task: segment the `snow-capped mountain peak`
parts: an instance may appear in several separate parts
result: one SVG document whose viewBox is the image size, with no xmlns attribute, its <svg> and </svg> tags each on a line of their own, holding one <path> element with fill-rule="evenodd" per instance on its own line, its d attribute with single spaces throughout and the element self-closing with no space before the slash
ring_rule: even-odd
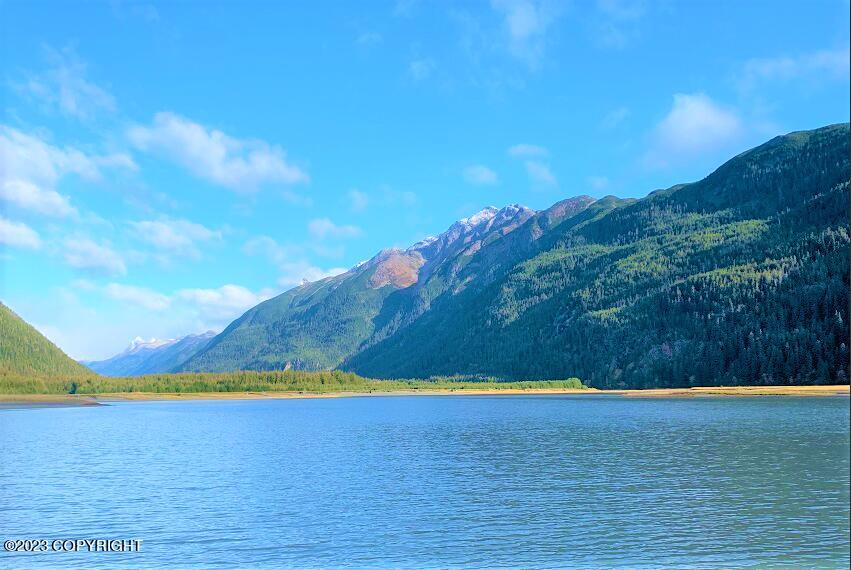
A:
<svg viewBox="0 0 851 570">
<path fill-rule="evenodd" d="M 469 217 L 458 220 L 457 224 L 468 226 L 475 226 L 493 219 L 499 211 L 496 207 L 488 206 Z"/>
<path fill-rule="evenodd" d="M 163 339 L 151 338 L 150 340 L 146 340 L 141 337 L 137 336 L 131 342 L 128 348 L 125 352 L 128 353 L 133 353 L 145 349 L 152 349 L 159 348 L 174 343 L 178 339 Z"/>
</svg>

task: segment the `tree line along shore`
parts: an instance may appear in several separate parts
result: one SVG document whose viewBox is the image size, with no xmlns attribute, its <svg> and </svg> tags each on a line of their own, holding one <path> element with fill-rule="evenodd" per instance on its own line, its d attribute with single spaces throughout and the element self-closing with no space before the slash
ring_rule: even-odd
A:
<svg viewBox="0 0 851 570">
<path fill-rule="evenodd" d="M 565 394 L 616 395 L 632 397 L 785 396 L 825 396 L 849 394 L 849 385 L 720 386 L 665 389 L 623 390 L 600 390 L 587 387 L 577 378 L 543 381 L 502 381 L 492 378 L 474 378 L 450 377 L 425 380 L 379 380 L 364 378 L 352 373 L 333 370 L 317 372 L 295 371 L 243 371 L 228 373 L 201 373 L 163 374 L 135 377 L 105 377 L 89 374 L 70 377 L 50 376 L 20 376 L 0 375 L 0 401 L 14 406 L 19 405 L 95 405 L 103 401 L 129 400 L 245 399 L 401 395 L 526 395 Z"/>
<path fill-rule="evenodd" d="M 502 382 L 493 378 L 448 377 L 425 380 L 420 379 L 378 380 L 361 377 L 353 373 L 334 370 L 313 372 L 288 370 L 284 371 L 241 371 L 225 373 L 195 373 L 161 374 L 133 377 L 105 377 L 92 374 L 66 375 L 0 375 L 0 394 L 44 394 L 48 395 L 77 394 L 152 393 L 156 394 L 266 392 L 320 393 L 353 392 L 369 393 L 374 392 L 476 390 L 582 390 L 587 388 L 577 377 L 562 380 Z"/>
</svg>

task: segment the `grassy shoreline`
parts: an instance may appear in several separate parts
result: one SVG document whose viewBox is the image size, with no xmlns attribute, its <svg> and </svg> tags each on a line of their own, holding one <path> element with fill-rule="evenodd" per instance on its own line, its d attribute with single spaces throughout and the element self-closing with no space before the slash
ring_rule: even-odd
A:
<svg viewBox="0 0 851 570">
<path fill-rule="evenodd" d="M 726 396 L 740 397 L 745 396 L 777 396 L 808 397 L 850 395 L 849 385 L 820 385 L 816 386 L 745 386 L 631 390 L 600 390 L 592 388 L 455 388 L 372 391 L 240 391 L 218 392 L 120 392 L 88 394 L 0 394 L 0 407 L 96 406 L 112 402 L 133 401 L 241 400 L 272 399 L 305 399 L 350 397 L 441 396 L 548 395 L 607 395 L 627 397 L 692 398 Z"/>
</svg>

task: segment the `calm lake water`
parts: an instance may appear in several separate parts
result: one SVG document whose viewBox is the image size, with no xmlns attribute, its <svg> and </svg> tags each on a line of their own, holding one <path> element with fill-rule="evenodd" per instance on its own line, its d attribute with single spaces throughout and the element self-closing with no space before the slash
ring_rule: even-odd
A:
<svg viewBox="0 0 851 570">
<path fill-rule="evenodd" d="M 284 567 L 464 567 L 727 567 L 734 566 L 849 567 L 849 398 L 759 398 L 631 399 L 614 396 L 480 396 L 476 397 L 382 397 L 301 400 L 134 402 L 87 408 L 53 408 L 0 411 L 0 531 L 2 538 L 143 539 L 140 553 L 0 554 L 0 567 L 198 567 L 211 568 Z"/>
</svg>

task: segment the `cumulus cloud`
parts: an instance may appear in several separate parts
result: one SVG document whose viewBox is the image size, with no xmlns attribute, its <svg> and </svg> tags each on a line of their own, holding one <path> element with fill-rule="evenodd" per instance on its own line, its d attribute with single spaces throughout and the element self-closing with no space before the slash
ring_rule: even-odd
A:
<svg viewBox="0 0 851 570">
<path fill-rule="evenodd" d="M 549 166 L 541 162 L 529 160 L 525 162 L 525 167 L 530 180 L 533 184 L 550 186 L 557 185 L 557 179 L 550 169 Z"/>
<path fill-rule="evenodd" d="M 744 65 L 737 79 L 740 87 L 745 91 L 753 89 L 763 82 L 778 81 L 790 81 L 798 79 L 836 79 L 848 81 L 851 62 L 849 55 L 849 46 L 840 48 L 824 50 L 793 56 L 787 56 L 771 58 L 756 58 L 748 60 Z"/>
<path fill-rule="evenodd" d="M 521 157 L 545 157 L 549 155 L 549 151 L 544 147 L 525 143 L 523 144 L 518 144 L 511 146 L 508 150 L 508 155 L 516 158 Z"/>
<path fill-rule="evenodd" d="M 121 256 L 105 243 L 99 244 L 87 238 L 69 238 L 64 241 L 64 259 L 69 266 L 86 271 L 111 275 L 124 275 L 127 271 L 125 263 Z"/>
<path fill-rule="evenodd" d="M 492 0 L 491 4 L 494 10 L 501 16 L 508 44 L 508 51 L 516 58 L 522 61 L 529 67 L 533 69 L 538 68 L 544 55 L 547 43 L 547 33 L 552 24 L 556 21 L 561 11 L 558 2 L 547 0 Z"/>
<path fill-rule="evenodd" d="M 308 224 L 308 230 L 311 236 L 318 239 L 325 239 L 326 237 L 345 238 L 357 237 L 362 235 L 362 231 L 359 227 L 351 225 L 337 225 L 328 218 L 318 218 L 311 220 Z"/>
<path fill-rule="evenodd" d="M 232 137 L 219 130 L 209 128 L 173 113 L 163 112 L 156 114 L 151 126 L 134 126 L 127 133 L 132 144 L 141 150 L 162 156 L 185 168 L 195 176 L 236 191 L 245 192 L 255 191 L 265 184 L 292 184 L 306 182 L 310 179 L 304 170 L 288 162 L 285 152 L 280 147 L 256 140 L 243 140 Z"/>
<path fill-rule="evenodd" d="M 0 216 L 0 244 L 7 246 L 31 249 L 38 249 L 41 245 L 41 240 L 39 234 L 34 230 L 25 224 L 12 221 Z"/>
<path fill-rule="evenodd" d="M 737 138 L 742 133 L 742 122 L 735 112 L 718 104 L 703 93 L 694 94 L 674 94 L 672 107 L 655 129 L 653 135 L 653 145 L 648 156 L 651 163 L 665 164 L 671 158 L 691 155 L 720 148 Z"/>
<path fill-rule="evenodd" d="M 464 178 L 469 184 L 476 185 L 492 185 L 498 183 L 498 175 L 491 169 L 483 165 L 472 165 L 465 168 L 462 173 Z"/>
<path fill-rule="evenodd" d="M 0 199 L 8 203 L 14 204 L 18 207 L 54 217 L 67 217 L 77 214 L 77 210 L 71 205 L 68 197 L 64 196 L 53 190 L 43 189 L 29 181 L 17 179 L 3 180 L 0 186 Z"/>
<path fill-rule="evenodd" d="M 130 157 L 124 154 L 99 155 L 89 155 L 71 147 L 60 148 L 47 143 L 41 139 L 4 125 L 0 129 L 0 199 L 11 205 L 53 217 L 66 217 L 75 215 L 77 211 L 71 204 L 69 198 L 58 193 L 55 188 L 65 175 L 76 175 L 88 180 L 96 181 L 101 179 L 103 168 L 119 168 L 135 170 L 137 166 Z"/>
<path fill-rule="evenodd" d="M 222 231 L 214 231 L 202 225 L 183 219 L 173 219 L 165 218 L 157 220 L 150 220 L 130 222 L 131 227 L 135 230 L 136 235 L 144 242 L 149 244 L 160 250 L 182 256 L 194 258 L 200 257 L 199 243 L 222 238 Z"/>
<path fill-rule="evenodd" d="M 48 68 L 44 73 L 30 75 L 21 81 L 13 82 L 13 86 L 19 92 L 51 109 L 54 109 L 67 116 L 82 120 L 89 120 L 101 113 L 113 113 L 116 108 L 115 99 L 109 92 L 87 79 L 87 64 L 70 48 L 58 50 L 48 47 L 46 53 Z"/>
<path fill-rule="evenodd" d="M 255 292 L 241 285 L 227 284 L 217 288 L 187 288 L 178 290 L 169 295 L 144 287 L 113 282 L 101 287 L 91 284 L 82 287 L 83 290 L 100 292 L 108 298 L 153 312 L 163 312 L 168 310 L 169 314 L 181 319 L 188 319 L 206 324 L 200 328 L 214 328 L 228 323 L 245 311 L 270 298 L 277 293 L 268 287 Z M 76 281 L 74 285 L 81 289 Z"/>
<path fill-rule="evenodd" d="M 193 305 L 208 319 L 219 320 L 225 320 L 235 318 L 248 309 L 273 296 L 274 292 L 270 289 L 264 289 L 255 293 L 248 288 L 238 285 L 228 284 L 217 288 L 209 288 L 183 289 L 175 292 L 174 299 Z"/>
<path fill-rule="evenodd" d="M 152 290 L 146 288 L 115 283 L 110 283 L 105 288 L 105 292 L 107 296 L 115 300 L 126 302 L 154 311 L 162 311 L 169 308 L 171 304 L 171 299 L 167 296 Z"/>
</svg>

